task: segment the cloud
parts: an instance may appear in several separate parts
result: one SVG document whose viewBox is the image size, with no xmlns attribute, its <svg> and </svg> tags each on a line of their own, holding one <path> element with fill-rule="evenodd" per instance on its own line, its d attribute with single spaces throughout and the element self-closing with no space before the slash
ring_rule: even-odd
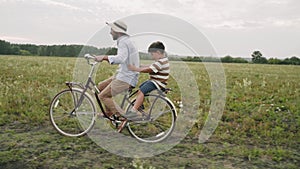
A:
<svg viewBox="0 0 300 169">
<path fill-rule="evenodd" d="M 22 42 L 31 41 L 31 39 L 26 38 L 22 37 L 18 37 L 8 36 L 0 36 L 1 41 L 2 40 L 5 40 L 11 42 L 17 42 L 21 43 Z"/>
<path fill-rule="evenodd" d="M 205 28 L 220 29 L 228 29 L 237 30 L 241 29 L 258 28 L 262 28 L 263 26 L 264 25 L 260 22 L 254 21 L 234 20 L 229 20 L 227 21 L 223 21 L 219 23 L 211 23 L 204 26 Z"/>
<path fill-rule="evenodd" d="M 284 5 L 290 3 L 290 1 L 288 0 L 265 0 L 265 3 L 277 5 Z"/>
<path fill-rule="evenodd" d="M 129 1 L 109 0 L 103 0 L 102 2 L 106 7 L 110 8 L 113 14 L 119 14 L 115 16 L 126 16 L 134 14 L 152 12 L 156 13 L 169 14 L 178 17 L 202 27 L 216 29 L 234 29 L 232 30 L 241 29 L 259 29 L 264 27 L 275 26 L 285 27 L 294 26 L 300 26 L 298 20 L 300 17 L 298 10 L 294 7 L 300 4 L 295 0 L 267 0 L 263 1 L 259 0 L 226 0 L 228 1 L 214 0 L 207 1 L 201 0 L 166 0 L 162 1 L 158 0 L 149 0 L 145 1 L 133 0 Z M 293 24 L 292 21 L 297 21 Z"/>
<path fill-rule="evenodd" d="M 111 21 L 132 15 L 144 13 L 157 13 L 171 15 L 182 19 L 188 22 L 202 30 L 211 33 L 209 38 L 215 37 L 214 41 L 221 42 L 219 48 L 230 49 L 229 43 L 222 40 L 222 36 L 228 35 L 228 32 L 232 32 L 230 38 L 238 40 L 250 39 L 253 32 L 260 34 L 258 37 L 264 37 L 266 33 L 276 33 L 279 29 L 285 32 L 282 38 L 288 41 L 294 40 L 294 44 L 299 44 L 299 36 L 294 36 L 299 34 L 300 23 L 299 0 L 229 0 L 225 1 L 219 0 L 151 0 L 144 1 L 138 0 L 37 0 L 32 1 L 26 0 L 0 0 L 0 14 L 1 26 L 0 37 L 6 37 L 7 40 L 34 42 L 45 43 L 72 43 L 70 42 L 84 43 L 89 36 L 105 26 L 105 21 Z M 231 50 L 238 50 L 235 43 Z M 274 45 L 274 39 L 271 44 L 267 43 L 263 45 Z M 246 47 L 239 46 L 241 52 Z M 241 39 L 238 36 L 245 36 Z M 254 47 L 257 41 L 253 42 Z"/>
<path fill-rule="evenodd" d="M 76 10 L 81 10 L 81 8 L 65 3 L 60 1 L 61 2 L 59 2 L 52 0 L 39 0 L 42 2 L 46 4 L 47 5 L 52 5 L 60 7 L 67 9 Z"/>
</svg>

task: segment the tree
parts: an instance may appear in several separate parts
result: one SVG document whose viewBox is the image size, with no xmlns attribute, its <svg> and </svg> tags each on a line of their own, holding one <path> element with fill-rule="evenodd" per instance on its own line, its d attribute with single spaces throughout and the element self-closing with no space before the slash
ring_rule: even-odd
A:
<svg viewBox="0 0 300 169">
<path fill-rule="evenodd" d="M 296 65 L 300 65 L 300 59 L 295 56 L 291 57 L 290 60 L 291 64 Z"/>
<path fill-rule="evenodd" d="M 108 55 L 116 55 L 117 53 L 117 48 L 113 48 L 115 47 L 111 48 L 108 48 L 105 54 Z"/>
<path fill-rule="evenodd" d="M 268 60 L 268 64 L 280 64 L 283 62 L 279 59 L 275 58 L 271 58 Z"/>
<path fill-rule="evenodd" d="M 222 62 L 225 63 L 232 63 L 234 59 L 230 56 L 228 55 L 222 58 L 221 59 Z"/>
<path fill-rule="evenodd" d="M 262 55 L 260 51 L 254 51 L 251 56 L 252 56 L 252 61 L 253 63 L 257 63 L 261 64 L 268 63 L 268 60 L 264 57 L 262 57 Z"/>
<path fill-rule="evenodd" d="M 8 54 L 19 55 L 20 53 L 20 47 L 19 46 L 11 45 L 10 53 Z"/>
<path fill-rule="evenodd" d="M 10 43 L 3 40 L 0 40 L 0 54 L 10 54 L 11 50 L 11 46 Z"/>
<path fill-rule="evenodd" d="M 23 49 L 19 50 L 19 54 L 24 56 L 28 56 L 32 55 L 29 51 L 25 50 L 21 50 Z"/>
<path fill-rule="evenodd" d="M 285 64 L 292 65 L 290 64 L 295 65 L 300 65 L 300 59 L 295 56 L 292 56 L 294 57 L 284 59 L 282 62 L 282 64 Z"/>
</svg>

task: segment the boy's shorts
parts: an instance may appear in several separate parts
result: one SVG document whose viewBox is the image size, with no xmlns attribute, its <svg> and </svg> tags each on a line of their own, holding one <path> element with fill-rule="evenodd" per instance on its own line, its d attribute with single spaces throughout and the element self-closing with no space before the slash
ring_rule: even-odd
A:
<svg viewBox="0 0 300 169">
<path fill-rule="evenodd" d="M 144 95 L 158 88 L 156 86 L 152 81 L 148 80 L 144 82 L 140 85 L 139 90 L 140 88 L 140 90 Z"/>
</svg>

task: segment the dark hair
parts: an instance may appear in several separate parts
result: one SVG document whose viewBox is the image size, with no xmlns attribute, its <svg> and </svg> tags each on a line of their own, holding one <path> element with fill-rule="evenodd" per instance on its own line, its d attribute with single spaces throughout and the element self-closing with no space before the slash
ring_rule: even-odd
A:
<svg viewBox="0 0 300 169">
<path fill-rule="evenodd" d="M 148 52 L 155 52 L 160 51 L 162 53 L 166 52 L 165 51 L 165 47 L 162 42 L 158 41 L 157 42 L 153 42 L 148 48 Z"/>
</svg>

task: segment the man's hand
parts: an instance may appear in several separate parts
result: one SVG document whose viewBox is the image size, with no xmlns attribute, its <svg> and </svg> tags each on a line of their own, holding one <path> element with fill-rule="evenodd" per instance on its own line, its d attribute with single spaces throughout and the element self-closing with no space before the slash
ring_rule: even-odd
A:
<svg viewBox="0 0 300 169">
<path fill-rule="evenodd" d="M 101 56 L 95 56 L 95 61 L 100 62 L 102 62 L 104 58 L 104 55 L 99 55 Z"/>
</svg>

